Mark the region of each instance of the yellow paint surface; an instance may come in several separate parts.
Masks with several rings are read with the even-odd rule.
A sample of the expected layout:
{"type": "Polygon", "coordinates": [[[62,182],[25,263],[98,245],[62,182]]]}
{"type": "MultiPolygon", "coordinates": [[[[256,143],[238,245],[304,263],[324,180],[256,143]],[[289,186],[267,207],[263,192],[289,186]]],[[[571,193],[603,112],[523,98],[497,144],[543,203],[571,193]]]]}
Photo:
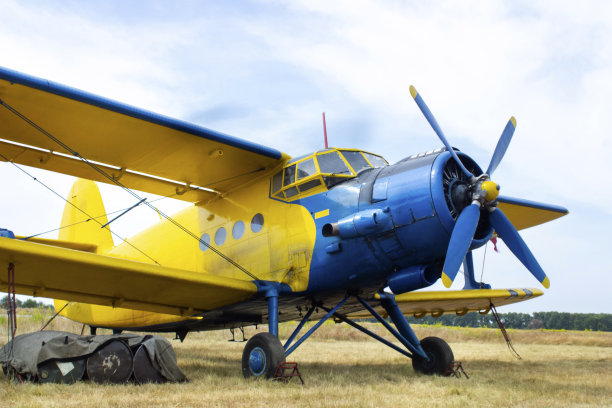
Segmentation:
{"type": "Polygon", "coordinates": [[[315,213],[315,219],[318,219],[329,215],[329,209],[327,209],[315,213]]]}
{"type": "MultiPolygon", "coordinates": [[[[460,290],[428,291],[417,291],[396,295],[395,299],[404,314],[419,317],[429,314],[436,316],[447,313],[455,313],[461,315],[469,312],[488,311],[490,303],[499,306],[515,303],[535,298],[544,294],[540,289],[482,289],[460,290]]],[[[372,317],[366,312],[360,312],[349,316],[355,318],[360,318],[372,317]]],[[[386,318],[386,311],[379,305],[376,309],[386,318]]],[[[374,298],[380,298],[377,294],[374,298]]]]}
{"type": "Polygon", "coordinates": [[[568,214],[567,213],[535,208],[521,205],[499,202],[498,206],[514,226],[518,230],[525,229],[530,227],[539,225],[543,223],[548,222],[568,214]]]}
{"type": "MultiPolygon", "coordinates": [[[[287,284],[295,291],[306,290],[308,283],[310,262],[316,233],[312,215],[302,206],[281,202],[268,198],[269,176],[263,176],[247,186],[204,205],[194,205],[172,217],[199,238],[208,233],[211,245],[260,279],[279,281],[287,284]],[[256,232],[251,227],[252,218],[257,214],[262,214],[264,222],[261,230],[256,232]],[[225,240],[219,244],[214,241],[221,228],[225,229],[225,240]],[[244,232],[241,236],[233,233],[237,223],[242,223],[244,232]]],[[[106,255],[123,260],[134,261],[155,268],[155,263],[147,255],[165,268],[172,268],[178,271],[190,271],[207,279],[222,279],[214,290],[187,284],[183,290],[184,298],[203,297],[219,305],[233,303],[254,292],[254,285],[250,282],[251,278],[209,249],[204,250],[198,239],[187,234],[169,222],[164,220],[129,239],[129,244],[123,243],[106,251],[106,255]],[[233,289],[223,287],[223,279],[228,279],[232,282],[243,282],[252,289],[228,297],[228,293],[235,293],[233,289]]],[[[95,326],[112,327],[138,327],[183,321],[190,314],[207,310],[193,302],[179,302],[166,296],[164,288],[155,283],[155,278],[151,276],[146,279],[150,284],[132,285],[129,292],[125,287],[120,296],[101,298],[89,297],[90,301],[109,305],[73,303],[66,307],[61,314],[72,319],[95,326]],[[139,303],[132,298],[143,296],[152,299],[155,292],[158,296],[157,305],[139,303]],[[166,307],[159,304],[171,305],[166,307]]],[[[92,206],[102,206],[101,199],[91,192],[96,185],[79,181],[75,186],[92,206]]],[[[67,231],[62,236],[76,241],[103,242],[88,229],[67,231]]],[[[61,223],[69,224],[72,216],[76,220],[80,215],[68,212],[61,223]]],[[[56,301],[56,310],[60,309],[66,302],[56,301]]],[[[64,295],[58,296],[75,300],[84,298],[64,295]]],[[[88,224],[100,229],[99,225],[88,222],[80,225],[88,224]]],[[[116,282],[111,280],[108,290],[112,289],[116,282]]],[[[73,199],[77,200],[79,195],[71,192],[73,199]]]]}
{"type": "MultiPolygon", "coordinates": [[[[178,182],[211,188],[217,191],[226,192],[249,181],[262,169],[271,169],[289,157],[271,158],[237,147],[201,137],[182,131],[22,85],[0,80],[0,98],[29,119],[89,160],[105,164],[104,168],[128,187],[161,195],[174,195],[177,191],[178,182]],[[136,171],[149,176],[139,176],[128,171],[136,171]],[[175,182],[161,181],[154,177],[161,177],[175,182]],[[123,173],[115,168],[130,170],[123,173]]],[[[14,162],[58,172],[105,182],[113,183],[96,173],[84,162],[53,153],[71,154],[55,142],[6,109],[0,109],[0,134],[3,139],[27,145],[23,147],[0,142],[0,152],[14,162]],[[48,152],[32,149],[27,146],[33,146],[48,152]]],[[[195,202],[210,194],[202,191],[179,196],[177,198],[195,202]]]]}

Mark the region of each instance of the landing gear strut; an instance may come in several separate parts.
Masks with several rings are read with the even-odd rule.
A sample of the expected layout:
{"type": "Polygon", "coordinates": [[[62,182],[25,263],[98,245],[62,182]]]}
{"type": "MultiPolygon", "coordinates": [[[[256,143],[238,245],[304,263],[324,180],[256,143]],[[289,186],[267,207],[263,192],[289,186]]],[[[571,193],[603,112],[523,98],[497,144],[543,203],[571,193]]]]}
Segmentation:
{"type": "Polygon", "coordinates": [[[255,377],[271,378],[275,376],[277,368],[286,361],[286,357],[294,351],[315,331],[328,319],[332,316],[348,324],[408,357],[412,359],[412,364],[415,371],[428,375],[434,375],[447,376],[453,372],[448,369],[454,361],[454,355],[449,345],[442,339],[435,337],[428,337],[419,341],[395,300],[395,295],[380,292],[376,295],[387,314],[394,324],[395,328],[362,298],[356,296],[357,300],[406,348],[401,348],[339,313],[338,311],[351,295],[348,295],[334,307],[330,309],[322,305],[318,306],[327,312],[322,318],[294,343],[293,342],[314,311],[316,307],[312,306],[283,346],[278,337],[278,292],[277,287],[269,285],[262,285],[261,291],[265,293],[268,304],[268,316],[269,333],[257,333],[247,343],[242,354],[242,370],[244,378],[255,377]]]}

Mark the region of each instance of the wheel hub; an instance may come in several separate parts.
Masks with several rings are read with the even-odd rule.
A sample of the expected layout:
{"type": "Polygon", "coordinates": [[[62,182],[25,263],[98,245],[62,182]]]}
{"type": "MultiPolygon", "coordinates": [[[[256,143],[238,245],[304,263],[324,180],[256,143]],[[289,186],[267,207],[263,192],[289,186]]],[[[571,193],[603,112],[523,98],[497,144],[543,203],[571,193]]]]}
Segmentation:
{"type": "Polygon", "coordinates": [[[249,367],[254,375],[258,376],[262,374],[265,368],[266,364],[266,357],[264,351],[259,347],[255,347],[251,352],[249,356],[249,367]]]}

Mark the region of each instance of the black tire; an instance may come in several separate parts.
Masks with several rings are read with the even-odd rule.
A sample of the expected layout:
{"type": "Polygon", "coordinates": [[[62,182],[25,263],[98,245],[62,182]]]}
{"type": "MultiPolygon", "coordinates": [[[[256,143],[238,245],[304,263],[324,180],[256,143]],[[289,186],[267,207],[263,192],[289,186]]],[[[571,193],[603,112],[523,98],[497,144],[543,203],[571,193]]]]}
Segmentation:
{"type": "Polygon", "coordinates": [[[277,337],[269,333],[258,333],[248,341],[244,349],[242,359],[242,370],[244,378],[255,377],[262,377],[269,378],[274,376],[276,370],[280,363],[285,362],[285,352],[281,343],[277,337]]]}
{"type": "Polygon", "coordinates": [[[447,376],[451,374],[448,371],[449,366],[454,360],[454,356],[450,347],[443,339],[436,337],[428,337],[421,340],[420,345],[431,360],[427,361],[415,355],[413,357],[412,361],[413,369],[417,372],[427,375],[432,375],[447,376]]]}

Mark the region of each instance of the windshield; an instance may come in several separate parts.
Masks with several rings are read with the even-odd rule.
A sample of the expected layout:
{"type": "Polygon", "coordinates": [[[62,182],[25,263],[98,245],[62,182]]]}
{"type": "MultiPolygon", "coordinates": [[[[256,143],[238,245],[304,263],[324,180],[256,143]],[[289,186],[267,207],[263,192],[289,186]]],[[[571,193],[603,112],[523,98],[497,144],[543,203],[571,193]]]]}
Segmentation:
{"type": "Polygon", "coordinates": [[[346,166],[345,162],[341,159],[338,152],[335,151],[321,155],[317,155],[317,159],[321,173],[340,174],[351,174],[350,169],[346,166]]]}
{"type": "Polygon", "coordinates": [[[360,151],[341,151],[346,160],[347,160],[355,172],[358,173],[362,170],[368,168],[372,168],[368,162],[365,158],[360,151]]]}
{"type": "Polygon", "coordinates": [[[311,158],[307,160],[299,163],[298,165],[297,174],[297,179],[299,180],[307,177],[312,175],[316,173],[316,169],[313,158],[311,158]]]}
{"type": "Polygon", "coordinates": [[[383,158],[380,156],[375,155],[370,153],[363,152],[364,155],[372,165],[374,167],[383,167],[388,165],[387,161],[383,158]]]}

